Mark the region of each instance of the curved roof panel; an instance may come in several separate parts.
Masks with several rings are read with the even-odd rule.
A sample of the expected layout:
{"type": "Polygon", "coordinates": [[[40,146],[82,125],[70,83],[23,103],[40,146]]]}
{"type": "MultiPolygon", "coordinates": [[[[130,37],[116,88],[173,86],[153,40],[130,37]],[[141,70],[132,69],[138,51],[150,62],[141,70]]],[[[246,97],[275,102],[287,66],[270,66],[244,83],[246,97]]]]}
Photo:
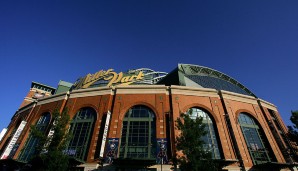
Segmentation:
{"type": "Polygon", "coordinates": [[[183,73],[185,77],[186,77],[200,86],[204,87],[205,88],[213,88],[219,90],[224,90],[242,94],[256,97],[251,91],[239,82],[231,77],[223,73],[210,68],[196,65],[188,64],[178,64],[178,70],[183,73]]]}

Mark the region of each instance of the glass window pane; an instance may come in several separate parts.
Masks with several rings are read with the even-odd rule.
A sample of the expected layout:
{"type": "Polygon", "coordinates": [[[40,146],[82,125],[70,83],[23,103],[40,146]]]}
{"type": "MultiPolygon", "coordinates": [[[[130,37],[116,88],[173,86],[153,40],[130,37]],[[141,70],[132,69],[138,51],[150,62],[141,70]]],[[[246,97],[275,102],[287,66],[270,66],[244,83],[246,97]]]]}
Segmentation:
{"type": "Polygon", "coordinates": [[[70,141],[66,151],[72,156],[82,160],[85,160],[88,152],[88,144],[91,138],[91,135],[93,128],[96,112],[91,108],[81,108],[77,113],[71,123],[70,133],[72,134],[72,138],[70,141]]]}
{"type": "Polygon", "coordinates": [[[266,142],[262,140],[263,133],[259,128],[259,127],[251,116],[247,115],[248,114],[241,113],[238,118],[238,122],[240,123],[241,129],[245,139],[246,143],[254,164],[258,164],[263,163],[270,162],[271,160],[269,156],[270,155],[268,150],[266,150],[265,146],[266,142]]]}
{"type": "MultiPolygon", "coordinates": [[[[39,141],[36,137],[34,137],[31,135],[30,134],[28,139],[19,157],[19,160],[24,161],[26,162],[30,160],[30,159],[33,155],[35,152],[35,147],[38,145],[39,141]]],[[[39,131],[45,132],[50,122],[51,117],[50,113],[45,113],[40,117],[35,126],[36,126],[36,129],[41,130],[39,131]]]]}
{"type": "Polygon", "coordinates": [[[123,158],[136,158],[140,159],[149,158],[156,158],[155,153],[156,148],[150,144],[155,144],[156,139],[155,116],[153,112],[147,107],[143,106],[135,106],[128,110],[123,121],[123,123],[120,149],[119,152],[120,152],[119,156],[123,158]]]}
{"type": "Polygon", "coordinates": [[[200,117],[203,119],[203,123],[206,124],[205,129],[207,132],[207,134],[206,135],[202,137],[202,139],[205,143],[204,147],[206,151],[207,150],[212,152],[212,157],[215,159],[220,159],[220,154],[218,146],[217,137],[215,133],[214,126],[212,120],[206,112],[198,108],[190,108],[187,113],[189,114],[191,119],[197,119],[195,118],[200,117]]]}

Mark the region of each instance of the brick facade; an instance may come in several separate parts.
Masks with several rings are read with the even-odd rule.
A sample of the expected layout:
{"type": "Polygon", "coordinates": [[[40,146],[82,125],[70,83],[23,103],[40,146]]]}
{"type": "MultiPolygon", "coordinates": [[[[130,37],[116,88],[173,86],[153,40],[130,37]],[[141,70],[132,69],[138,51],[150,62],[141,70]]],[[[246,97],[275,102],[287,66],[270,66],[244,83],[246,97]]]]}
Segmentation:
{"type": "MultiPolygon", "coordinates": [[[[175,143],[175,137],[180,133],[175,128],[174,122],[180,114],[186,112],[189,108],[196,107],[200,108],[206,111],[214,122],[215,130],[220,148],[221,158],[225,161],[232,161],[223,168],[227,170],[239,170],[243,167],[248,170],[255,167],[251,157],[239,124],[238,119],[239,114],[243,112],[247,113],[257,121],[263,131],[276,159],[276,163],[287,163],[285,154],[282,151],[281,144],[286,147],[286,142],[278,132],[276,125],[270,126],[267,122],[272,120],[268,110],[273,110],[280,126],[285,133],[287,130],[275,106],[267,102],[253,97],[225,91],[218,91],[214,89],[202,88],[194,88],[182,86],[144,85],[139,86],[126,86],[82,89],[73,91],[69,93],[59,94],[34,101],[26,105],[25,101],[22,107],[13,117],[6,134],[0,144],[0,149],[4,150],[7,141],[13,130],[17,127],[21,120],[28,121],[17,142],[21,144],[12,158],[17,159],[29,135],[30,125],[34,125],[40,117],[46,112],[52,113],[55,108],[61,111],[67,107],[70,118],[73,118],[80,109],[84,107],[89,107],[96,111],[96,117],[89,144],[88,152],[85,167],[90,164],[95,167],[102,140],[103,125],[104,120],[109,110],[111,113],[111,118],[107,138],[121,138],[123,118],[129,109],[137,105],[143,105],[149,108],[155,113],[156,119],[156,138],[165,138],[169,140],[169,147],[168,151],[172,156],[176,154],[175,143]],[[281,141],[277,143],[276,136],[280,137],[281,141]]],[[[156,165],[151,167],[159,168],[160,167],[156,165]]],[[[169,169],[170,165],[164,167],[169,169]]]]}

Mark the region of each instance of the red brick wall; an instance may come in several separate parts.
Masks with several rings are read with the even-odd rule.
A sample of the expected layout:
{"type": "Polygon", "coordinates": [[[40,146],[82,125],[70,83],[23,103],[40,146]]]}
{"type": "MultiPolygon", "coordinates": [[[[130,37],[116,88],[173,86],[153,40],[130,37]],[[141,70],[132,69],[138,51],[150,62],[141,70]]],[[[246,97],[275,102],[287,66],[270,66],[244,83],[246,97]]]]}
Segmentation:
{"type": "MultiPolygon", "coordinates": [[[[222,157],[226,159],[236,159],[236,158],[229,133],[225,120],[223,107],[221,101],[218,97],[207,97],[179,95],[172,95],[173,113],[173,117],[175,121],[179,116],[181,112],[183,113],[187,111],[189,108],[196,107],[203,109],[208,113],[215,123],[215,127],[216,131],[218,134],[220,139],[218,142],[221,147],[221,148],[223,155],[222,157]]],[[[179,136],[179,131],[175,129],[175,136],[179,136]]]]}
{"type": "MultiPolygon", "coordinates": [[[[177,88],[183,93],[174,93],[170,95],[168,90],[164,90],[164,93],[139,93],[126,93],[120,93],[116,94],[96,95],[80,97],[72,96],[67,100],[59,100],[40,105],[38,104],[31,110],[30,108],[17,116],[25,116],[28,123],[25,128],[19,140],[21,144],[15,156],[17,158],[29,135],[29,126],[35,123],[43,113],[48,112],[52,113],[55,108],[61,111],[67,107],[71,120],[80,109],[84,107],[92,107],[96,113],[96,119],[90,142],[90,146],[88,150],[87,163],[94,163],[98,156],[95,156],[96,149],[101,145],[102,136],[99,136],[103,129],[102,127],[103,117],[106,116],[107,112],[111,110],[111,119],[107,138],[121,138],[122,125],[123,119],[127,111],[132,107],[136,105],[144,105],[151,109],[156,115],[156,138],[170,138],[173,155],[175,154],[175,147],[174,142],[179,133],[175,128],[175,121],[179,116],[181,112],[185,112],[192,107],[198,107],[205,110],[214,121],[216,131],[219,137],[218,141],[222,154],[222,158],[227,159],[237,159],[235,148],[239,149],[245,167],[252,167],[253,163],[249,153],[238,121],[238,117],[241,112],[247,113],[255,118],[263,130],[278,162],[284,163],[285,160],[265,119],[269,117],[265,107],[263,112],[257,102],[257,99],[249,98],[248,102],[240,101],[236,97],[232,100],[228,98],[221,100],[219,95],[214,91],[208,91],[211,95],[204,95],[197,93],[192,94],[186,93],[184,95],[184,90],[177,88]],[[235,137],[237,141],[237,147],[233,144],[231,136],[225,117],[228,114],[235,137]],[[166,122],[166,115],[169,115],[171,121],[169,125],[166,122]],[[170,126],[170,135],[167,135],[166,126],[170,126]]],[[[15,117],[13,120],[6,135],[0,145],[2,147],[7,137],[14,127],[19,118],[15,117]]],[[[199,92],[206,93],[204,89],[200,90],[190,90],[199,92]]],[[[284,125],[282,129],[287,129],[284,125]]],[[[279,118],[280,122],[283,123],[281,119],[279,118]]],[[[245,97],[240,97],[244,99],[245,97]]]]}
{"type": "MultiPolygon", "coordinates": [[[[30,134],[30,127],[31,125],[35,125],[36,123],[39,119],[44,113],[49,112],[52,116],[52,114],[55,109],[59,110],[63,107],[62,105],[64,100],[58,100],[60,101],[56,101],[41,105],[38,105],[38,104],[34,107],[29,109],[26,111],[29,115],[26,118],[27,123],[24,129],[17,142],[18,143],[20,143],[20,145],[14,157],[16,159],[17,159],[26,142],[26,141],[30,134]],[[28,112],[29,111],[31,112],[28,112]]],[[[46,133],[48,133],[50,126],[49,126],[46,133]]],[[[52,119],[52,117],[50,122],[51,124],[52,119]]],[[[21,115],[24,113],[20,113],[21,115]]]]}

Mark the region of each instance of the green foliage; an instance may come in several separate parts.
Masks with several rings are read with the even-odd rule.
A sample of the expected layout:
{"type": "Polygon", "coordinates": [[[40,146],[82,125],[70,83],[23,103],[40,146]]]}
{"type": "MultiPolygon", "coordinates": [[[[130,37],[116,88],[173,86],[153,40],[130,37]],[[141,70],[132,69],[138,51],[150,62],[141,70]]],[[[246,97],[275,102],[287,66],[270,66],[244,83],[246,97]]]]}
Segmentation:
{"type": "Polygon", "coordinates": [[[291,121],[294,125],[292,126],[288,126],[289,132],[289,136],[291,140],[296,142],[298,145],[298,111],[292,111],[292,113],[291,111],[292,115],[290,119],[291,121]]]}
{"type": "Polygon", "coordinates": [[[51,126],[51,130],[55,133],[51,136],[46,135],[35,127],[36,126],[31,126],[31,133],[34,137],[38,138],[39,142],[36,148],[36,154],[30,162],[33,168],[37,170],[54,171],[63,171],[68,169],[68,165],[69,157],[62,151],[65,150],[68,143],[71,137],[67,130],[69,123],[69,116],[66,109],[60,114],[58,110],[55,110],[52,115],[53,119],[53,123],[51,126]]]}
{"type": "Polygon", "coordinates": [[[203,119],[199,117],[195,119],[190,118],[190,114],[181,114],[179,118],[176,121],[176,128],[181,131],[181,134],[177,137],[176,142],[176,146],[178,151],[182,151],[183,155],[179,155],[173,160],[178,162],[179,166],[182,171],[190,171],[188,170],[197,171],[213,171],[217,170],[217,165],[213,162],[212,157],[212,153],[209,151],[203,148],[204,142],[202,137],[208,133],[205,130],[205,126],[202,121],[203,119]]]}

